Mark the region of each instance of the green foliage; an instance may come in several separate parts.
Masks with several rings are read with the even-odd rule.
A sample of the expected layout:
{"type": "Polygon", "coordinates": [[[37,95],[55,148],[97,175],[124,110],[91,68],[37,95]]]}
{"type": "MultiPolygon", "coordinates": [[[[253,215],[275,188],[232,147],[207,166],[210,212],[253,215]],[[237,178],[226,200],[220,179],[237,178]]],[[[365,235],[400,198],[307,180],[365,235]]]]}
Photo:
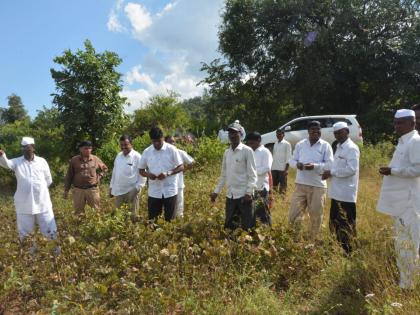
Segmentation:
{"type": "Polygon", "coordinates": [[[11,94],[11,95],[7,97],[8,101],[8,108],[0,108],[0,123],[6,124],[9,123],[14,123],[15,121],[30,120],[30,119],[25,109],[21,99],[20,96],[19,96],[15,94],[11,94]]]}
{"type": "Polygon", "coordinates": [[[69,153],[75,150],[77,142],[84,139],[90,139],[96,148],[100,147],[111,139],[115,133],[121,129],[125,117],[123,109],[126,100],[119,95],[122,90],[121,79],[121,74],[114,70],[122,61],[116,53],[106,51],[102,53],[97,53],[90,41],[86,40],[84,44],[86,50],[79,50],[75,53],[67,49],[62,56],[55,57],[54,62],[61,66],[59,70],[51,69],[51,74],[56,86],[53,102],[58,108],[60,120],[64,127],[64,142],[69,153]]]}
{"type": "Polygon", "coordinates": [[[220,105],[219,112],[235,111],[248,128],[263,131],[273,130],[278,125],[278,121],[294,116],[317,114],[357,114],[364,128],[365,134],[370,141],[379,141],[382,134],[390,131],[388,121],[392,118],[391,113],[397,108],[409,106],[418,101],[420,46],[415,44],[420,35],[420,5],[418,1],[371,0],[323,1],[227,0],[219,33],[219,43],[224,61],[216,60],[202,67],[208,74],[204,82],[209,84],[212,95],[226,99],[220,105]]]}
{"type": "Polygon", "coordinates": [[[142,135],[150,130],[153,126],[160,126],[164,131],[181,133],[184,132],[191,128],[191,123],[190,118],[185,110],[180,105],[178,101],[176,93],[170,93],[167,95],[157,95],[152,97],[144,107],[135,111],[132,123],[128,129],[129,133],[135,135],[142,135]]]}

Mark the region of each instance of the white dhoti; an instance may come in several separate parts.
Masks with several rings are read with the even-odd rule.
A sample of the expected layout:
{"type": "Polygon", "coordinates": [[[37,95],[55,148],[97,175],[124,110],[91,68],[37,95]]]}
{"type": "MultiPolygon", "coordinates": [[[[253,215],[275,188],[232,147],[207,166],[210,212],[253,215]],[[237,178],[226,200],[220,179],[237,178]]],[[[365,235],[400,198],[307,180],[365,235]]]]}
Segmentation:
{"type": "Polygon", "coordinates": [[[183,217],[184,207],[184,188],[178,188],[177,201],[177,202],[175,210],[175,217],[183,217]]]}
{"type": "Polygon", "coordinates": [[[45,212],[36,214],[17,214],[17,227],[19,234],[20,239],[23,240],[27,236],[33,232],[35,228],[35,221],[38,224],[40,231],[47,239],[52,240],[57,239],[57,229],[55,220],[54,215],[52,211],[45,212]]]}
{"type": "Polygon", "coordinates": [[[418,265],[419,261],[420,237],[420,214],[416,212],[411,208],[398,217],[394,217],[395,221],[395,230],[396,234],[395,241],[395,247],[397,258],[397,264],[400,274],[400,287],[406,289],[414,288],[414,279],[419,267],[418,265]]]}

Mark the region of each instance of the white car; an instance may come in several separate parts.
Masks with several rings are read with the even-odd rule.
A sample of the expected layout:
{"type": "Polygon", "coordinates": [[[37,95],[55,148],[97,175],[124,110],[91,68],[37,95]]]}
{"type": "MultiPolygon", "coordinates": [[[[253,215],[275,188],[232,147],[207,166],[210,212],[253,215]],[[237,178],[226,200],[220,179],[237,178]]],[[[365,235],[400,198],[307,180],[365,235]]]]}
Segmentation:
{"type": "MultiPolygon", "coordinates": [[[[331,144],[335,141],[332,127],[335,122],[344,121],[349,125],[350,137],[355,143],[362,145],[363,141],[362,131],[361,127],[356,119],[356,115],[322,115],[320,116],[308,116],[296,118],[279,127],[285,131],[285,139],[294,147],[297,142],[308,137],[307,125],[311,121],[315,120],[321,122],[321,138],[331,144]]],[[[274,144],[277,141],[276,130],[262,135],[262,144],[271,149],[274,144]]]]}

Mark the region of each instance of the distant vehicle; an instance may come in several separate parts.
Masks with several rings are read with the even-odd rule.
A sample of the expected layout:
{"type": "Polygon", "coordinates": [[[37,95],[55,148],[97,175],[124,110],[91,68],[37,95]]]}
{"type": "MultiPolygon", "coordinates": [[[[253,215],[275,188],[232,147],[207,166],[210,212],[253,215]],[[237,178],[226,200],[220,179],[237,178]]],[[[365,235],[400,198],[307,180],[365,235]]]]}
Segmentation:
{"type": "MultiPolygon", "coordinates": [[[[356,115],[322,115],[320,116],[308,116],[296,118],[281,126],[285,133],[285,139],[294,147],[299,141],[308,137],[307,126],[310,121],[316,120],[321,123],[321,138],[331,144],[335,141],[332,127],[334,123],[341,121],[348,123],[350,134],[350,138],[356,143],[362,145],[363,141],[362,131],[361,127],[356,119],[356,115]]],[[[276,135],[276,130],[262,135],[262,144],[271,149],[277,140],[276,135]]]]}

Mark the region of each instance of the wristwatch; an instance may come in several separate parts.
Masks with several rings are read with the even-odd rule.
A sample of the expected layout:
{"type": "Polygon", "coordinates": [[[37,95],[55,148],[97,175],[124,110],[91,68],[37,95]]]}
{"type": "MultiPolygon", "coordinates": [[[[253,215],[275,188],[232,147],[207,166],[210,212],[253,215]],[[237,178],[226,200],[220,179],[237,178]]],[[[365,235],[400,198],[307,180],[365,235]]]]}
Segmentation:
{"type": "Polygon", "coordinates": [[[166,174],[166,176],[171,176],[173,173],[173,171],[167,171],[166,174]]]}

